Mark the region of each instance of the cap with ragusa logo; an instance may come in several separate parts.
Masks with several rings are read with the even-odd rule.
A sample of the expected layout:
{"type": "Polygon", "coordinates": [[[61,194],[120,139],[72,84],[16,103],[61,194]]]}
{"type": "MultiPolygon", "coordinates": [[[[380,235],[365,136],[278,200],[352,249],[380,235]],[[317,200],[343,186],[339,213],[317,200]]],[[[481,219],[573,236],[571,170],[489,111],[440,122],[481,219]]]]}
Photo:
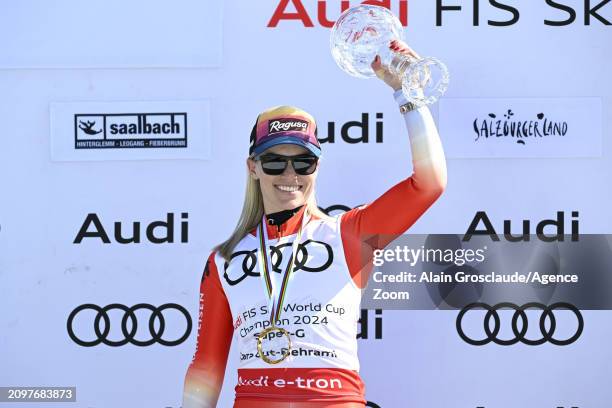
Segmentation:
{"type": "Polygon", "coordinates": [[[303,146],[317,156],[321,156],[321,150],[320,145],[317,139],[317,132],[315,120],[312,116],[303,110],[292,106],[276,106],[266,110],[259,115],[253,128],[250,139],[249,155],[256,155],[260,154],[269,148],[279,144],[293,144],[303,146]]]}

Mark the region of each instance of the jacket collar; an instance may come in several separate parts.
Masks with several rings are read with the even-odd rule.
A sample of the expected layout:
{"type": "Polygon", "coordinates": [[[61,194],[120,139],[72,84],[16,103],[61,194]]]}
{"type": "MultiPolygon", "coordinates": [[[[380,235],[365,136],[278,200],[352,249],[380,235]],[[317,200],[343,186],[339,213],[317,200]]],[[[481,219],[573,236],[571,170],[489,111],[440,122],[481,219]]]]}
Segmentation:
{"type": "MultiPolygon", "coordinates": [[[[280,237],[291,235],[297,233],[302,223],[302,220],[307,206],[305,203],[302,208],[283,223],[279,226],[275,225],[271,225],[267,222],[266,223],[267,233],[269,239],[276,239],[280,237]]],[[[258,227],[258,225],[250,231],[250,235],[256,236],[258,227]]],[[[311,219],[319,218],[314,215],[310,213],[311,219]]],[[[266,220],[268,220],[266,216],[266,220]]]]}

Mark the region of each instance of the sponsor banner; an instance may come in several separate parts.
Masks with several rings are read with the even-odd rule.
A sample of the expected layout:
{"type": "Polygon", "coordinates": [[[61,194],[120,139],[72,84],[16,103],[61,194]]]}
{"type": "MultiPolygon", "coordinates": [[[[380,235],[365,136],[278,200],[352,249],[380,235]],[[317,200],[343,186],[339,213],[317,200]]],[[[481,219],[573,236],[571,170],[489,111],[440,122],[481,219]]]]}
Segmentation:
{"type": "Polygon", "coordinates": [[[602,111],[601,98],[578,97],[576,98],[442,98],[439,102],[439,130],[444,139],[445,154],[450,158],[561,158],[602,157],[602,111]]]}
{"type": "MultiPolygon", "coordinates": [[[[269,0],[261,2],[128,2],[24,1],[0,4],[2,121],[5,125],[0,168],[4,197],[0,204],[0,359],[12,369],[0,371],[0,385],[26,387],[75,387],[79,398],[71,407],[115,407],[180,408],[186,371],[195,350],[200,316],[200,285],[209,249],[228,237],[237,221],[244,198],[245,165],[251,128],[258,113],[267,107],[288,104],[302,107],[316,118],[324,156],[317,181],[317,201],[332,217],[375,199],[413,172],[410,141],[390,88],[377,79],[359,80],[339,70],[329,50],[330,27],[345,7],[361,4],[362,0],[269,0]],[[226,16],[232,28],[223,32],[223,69],[94,69],[217,66],[221,55],[221,23],[226,16]],[[49,164],[47,134],[52,132],[53,163],[49,164]],[[196,159],[177,162],[150,159],[196,159]]],[[[582,309],[586,301],[608,300],[610,244],[585,234],[612,232],[609,150],[603,155],[604,138],[609,141],[612,87],[610,82],[612,0],[511,1],[507,0],[372,0],[368,3],[388,6],[402,21],[406,42],[421,55],[439,57],[451,70],[451,86],[441,102],[431,106],[448,159],[449,183],[443,195],[407,230],[407,234],[464,233],[476,211],[485,213],[475,230],[494,228],[502,242],[486,247],[486,263],[468,259],[476,245],[449,238],[449,258],[414,264],[397,262],[396,282],[385,282],[390,298],[368,305],[363,301],[357,317],[360,375],[366,384],[367,407],[488,408],[605,407],[612,398],[612,388],[604,386],[612,374],[612,312],[582,309]],[[453,280],[418,284],[425,302],[458,305],[451,310],[392,310],[385,302],[398,302],[404,290],[416,304],[418,293],[399,282],[414,270],[453,280]],[[544,243],[534,237],[541,220],[554,220],[557,210],[564,211],[565,234],[570,234],[575,211],[580,211],[580,242],[544,243]],[[508,127],[530,120],[566,134],[524,138],[493,136],[491,120],[509,120],[508,127]],[[491,251],[507,246],[534,247],[524,255],[525,269],[508,270],[522,259],[491,251]],[[506,285],[520,285],[530,296],[499,296],[506,285]],[[513,236],[530,235],[531,243],[505,243],[505,224],[513,236]],[[524,282],[488,283],[499,275],[524,282]],[[483,157],[495,160],[454,160],[458,157],[483,157]],[[474,120],[484,133],[477,142],[474,120]],[[580,254],[562,249],[580,245],[580,254]],[[524,158],[565,157],[544,161],[524,158]]],[[[232,407],[242,358],[235,343],[229,356],[218,407],[232,407]]],[[[246,276],[239,285],[249,284],[257,270],[247,255],[244,267],[218,277],[224,285],[246,276]]],[[[317,303],[298,302],[300,323],[315,315],[317,303]]],[[[326,248],[309,242],[302,255],[326,248]]],[[[553,226],[546,224],[544,234],[555,235],[553,226]]],[[[284,375],[285,385],[298,380],[284,375]]],[[[308,276],[325,273],[297,271],[308,276]]]]}
{"type": "Polygon", "coordinates": [[[217,67],[221,65],[222,40],[222,18],[223,2],[186,0],[175,1],[170,8],[166,3],[140,0],[128,2],[113,0],[101,2],[76,2],[68,0],[61,0],[50,3],[34,0],[26,0],[19,3],[19,7],[0,5],[0,38],[11,39],[2,46],[3,51],[0,55],[0,68],[119,68],[142,67],[217,67]]]}
{"type": "Polygon", "coordinates": [[[53,161],[124,160],[179,159],[210,159],[210,107],[208,101],[166,101],[164,102],[96,102],[52,103],[50,108],[51,134],[51,155],[53,161]]]}
{"type": "Polygon", "coordinates": [[[267,9],[263,7],[269,17],[265,26],[272,29],[281,29],[291,25],[303,28],[332,28],[339,14],[351,7],[361,4],[367,4],[385,7],[395,14],[403,26],[410,28],[416,25],[424,27],[438,27],[453,26],[503,28],[527,23],[553,27],[580,26],[608,26],[612,24],[609,5],[610,0],[572,0],[556,1],[548,0],[540,2],[517,1],[509,2],[491,0],[487,1],[476,0],[463,2],[459,1],[452,2],[440,0],[428,2],[420,2],[405,0],[344,0],[340,1],[328,0],[309,1],[305,0],[272,0],[266,3],[267,9]]]}

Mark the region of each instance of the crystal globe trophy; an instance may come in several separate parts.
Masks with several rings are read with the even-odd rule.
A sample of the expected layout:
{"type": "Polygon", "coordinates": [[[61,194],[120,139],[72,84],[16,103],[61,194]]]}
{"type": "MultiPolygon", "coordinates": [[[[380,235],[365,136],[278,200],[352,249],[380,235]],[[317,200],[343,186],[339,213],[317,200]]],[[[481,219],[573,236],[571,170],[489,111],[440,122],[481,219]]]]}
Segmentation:
{"type": "Polygon", "coordinates": [[[432,57],[427,57],[419,59],[392,51],[389,47],[391,40],[403,38],[403,28],[398,18],[385,7],[370,5],[360,5],[346,10],[338,19],[331,31],[330,46],[332,54],[339,67],[349,74],[361,78],[367,78],[376,76],[371,64],[378,53],[382,64],[402,78],[402,91],[407,100],[418,106],[433,104],[447,89],[449,81],[449,75],[447,67],[437,59],[432,57]]]}

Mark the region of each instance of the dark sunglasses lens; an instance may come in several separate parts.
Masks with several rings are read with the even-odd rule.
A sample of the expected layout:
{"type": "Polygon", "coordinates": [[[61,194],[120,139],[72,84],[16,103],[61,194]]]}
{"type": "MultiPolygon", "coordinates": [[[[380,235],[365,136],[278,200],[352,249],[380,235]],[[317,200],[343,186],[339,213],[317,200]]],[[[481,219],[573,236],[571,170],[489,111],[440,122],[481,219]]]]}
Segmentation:
{"type": "Polygon", "coordinates": [[[262,158],[262,168],[266,174],[273,175],[278,175],[282,174],[287,166],[287,160],[279,158],[267,159],[262,158]]]}
{"type": "Polygon", "coordinates": [[[293,160],[294,169],[297,174],[304,175],[312,174],[315,171],[317,159],[314,157],[305,157],[303,158],[297,158],[293,160]]]}

